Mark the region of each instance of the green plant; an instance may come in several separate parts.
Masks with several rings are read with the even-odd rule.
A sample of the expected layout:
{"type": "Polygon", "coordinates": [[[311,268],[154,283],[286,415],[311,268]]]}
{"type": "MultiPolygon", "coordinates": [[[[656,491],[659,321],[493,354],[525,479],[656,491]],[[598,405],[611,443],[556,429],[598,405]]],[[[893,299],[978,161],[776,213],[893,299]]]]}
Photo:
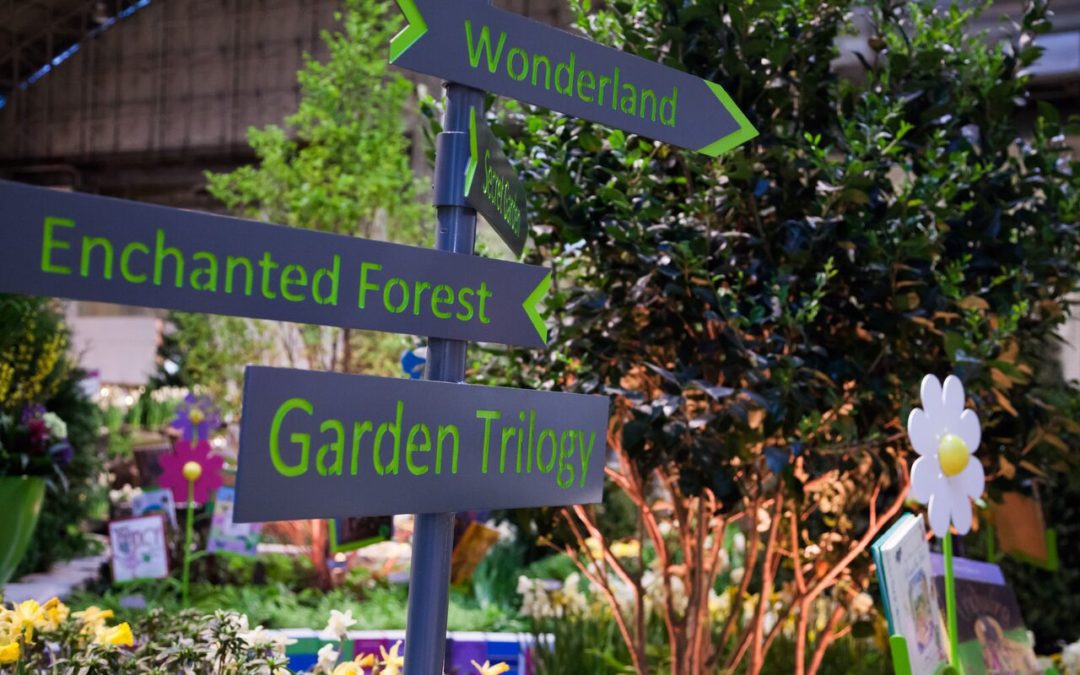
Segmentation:
{"type": "MultiPolygon", "coordinates": [[[[588,2],[577,5],[578,26],[599,41],[722,83],[762,134],[715,162],[628,134],[509,103],[499,131],[528,179],[536,262],[552,261],[557,282],[547,304],[558,317],[547,352],[523,353],[477,371],[480,379],[614,396],[609,444],[620,464],[607,474],[636,504],[639,527],[660,557],[663,617],[671,672],[681,674],[740,667],[759,673],[789,620],[794,622],[794,672],[820,671],[831,642],[848,628],[847,603],[870,584],[868,544],[902,507],[907,485],[904,423],[925,372],[960,374],[983,422],[982,461],[991,494],[1042,471],[1076,471],[1075,435],[1057,402],[1066,385],[1034,376],[1054,367],[1045,346],[1064,319],[1080,277],[1080,170],[1062,139],[1066,126],[1049,105],[1030,106],[1025,71],[1040,53],[1030,38],[1049,29],[1045,2],[1027,2],[1018,33],[998,45],[966,31],[974,11],[930,3],[775,0],[744,3],[626,0],[587,14],[588,2]],[[746,533],[745,570],[735,592],[756,598],[746,618],[737,602],[725,617],[711,618],[707,603],[724,567],[723,532],[733,529],[746,533]],[[857,50],[865,67],[857,82],[840,79],[829,67],[854,10],[866,10],[871,38],[857,50]],[[828,603],[825,630],[810,630],[819,603],[828,603]],[[1029,136],[1018,125],[1025,108],[1035,108],[1029,136]]],[[[620,561],[593,510],[574,507],[562,518],[574,535],[564,547],[609,603],[636,670],[652,670],[642,567],[620,561]],[[633,600],[620,608],[613,590],[627,587],[633,600]]]]}

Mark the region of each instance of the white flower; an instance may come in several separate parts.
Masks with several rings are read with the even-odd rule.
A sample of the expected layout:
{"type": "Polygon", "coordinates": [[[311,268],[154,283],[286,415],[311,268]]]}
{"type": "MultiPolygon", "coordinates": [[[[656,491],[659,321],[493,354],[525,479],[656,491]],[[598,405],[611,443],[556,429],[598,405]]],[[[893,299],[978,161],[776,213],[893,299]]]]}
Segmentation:
{"type": "Polygon", "coordinates": [[[962,382],[954,376],[947,377],[943,387],[934,375],[926,375],[921,384],[922,409],[914,408],[909,415],[907,430],[914,449],[920,455],[911,468],[911,495],[921,503],[928,503],[930,527],[940,538],[948,534],[950,519],[959,534],[965,534],[971,529],[972,511],[968,498],[977,498],[982,494],[985,481],[983,467],[978,459],[972,457],[982,439],[978,417],[973,410],[964,410],[965,396],[962,382]]]}
{"type": "Polygon", "coordinates": [[[238,632],[237,637],[244,641],[248,647],[252,648],[257,647],[272,641],[271,635],[260,625],[252,629],[238,632]]]}
{"type": "Polygon", "coordinates": [[[343,613],[335,609],[331,611],[330,617],[324,631],[333,635],[339,640],[344,640],[347,634],[349,628],[357,622],[353,617],[350,610],[343,613]]]}
{"type": "Polygon", "coordinates": [[[270,640],[272,644],[272,650],[275,656],[281,657],[285,656],[288,646],[297,643],[297,640],[281,633],[275,633],[270,635],[270,640]]]}
{"type": "Polygon", "coordinates": [[[1062,653],[1062,666],[1066,675],[1076,675],[1080,674],[1080,640],[1079,640],[1065,647],[1062,653]]]}
{"type": "Polygon", "coordinates": [[[340,655],[340,653],[334,648],[332,644],[327,644],[318,650],[317,655],[317,659],[316,671],[319,672],[331,673],[340,655]]]}
{"type": "Polygon", "coordinates": [[[46,412],[43,416],[43,421],[52,438],[56,440],[66,439],[68,432],[66,423],[57,415],[51,412],[46,412]]]}

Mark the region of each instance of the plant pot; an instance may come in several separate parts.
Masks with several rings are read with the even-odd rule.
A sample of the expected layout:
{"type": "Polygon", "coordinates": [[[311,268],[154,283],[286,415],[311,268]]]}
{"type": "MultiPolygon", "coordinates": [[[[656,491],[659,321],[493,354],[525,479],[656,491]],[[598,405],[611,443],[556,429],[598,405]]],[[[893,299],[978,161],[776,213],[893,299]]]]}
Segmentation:
{"type": "Polygon", "coordinates": [[[25,554],[38,520],[45,494],[45,480],[41,478],[17,476],[19,477],[0,477],[0,510],[3,514],[0,530],[0,587],[7,583],[25,554]]]}

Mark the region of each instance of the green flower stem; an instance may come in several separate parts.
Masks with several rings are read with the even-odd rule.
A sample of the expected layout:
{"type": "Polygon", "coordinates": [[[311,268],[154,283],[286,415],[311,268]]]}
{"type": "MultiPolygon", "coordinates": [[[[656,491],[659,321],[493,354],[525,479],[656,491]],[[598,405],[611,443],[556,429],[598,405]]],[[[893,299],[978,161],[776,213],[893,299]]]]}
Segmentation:
{"type": "Polygon", "coordinates": [[[181,587],[182,593],[182,604],[184,608],[188,607],[189,601],[189,577],[193,536],[194,496],[194,481],[188,480],[187,510],[185,526],[185,534],[183,558],[183,564],[182,583],[181,587]]]}
{"type": "Polygon", "coordinates": [[[945,573],[946,610],[949,641],[949,652],[950,664],[955,668],[960,669],[958,650],[958,640],[957,617],[955,593],[955,582],[953,568],[953,558],[952,535],[947,532],[944,536],[943,541],[945,573]]]}

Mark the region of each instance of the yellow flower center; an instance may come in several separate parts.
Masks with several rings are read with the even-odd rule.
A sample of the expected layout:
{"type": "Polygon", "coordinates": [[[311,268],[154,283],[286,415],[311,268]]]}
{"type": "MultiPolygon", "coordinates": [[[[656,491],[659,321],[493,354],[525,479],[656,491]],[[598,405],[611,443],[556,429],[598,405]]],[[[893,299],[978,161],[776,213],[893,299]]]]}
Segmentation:
{"type": "Polygon", "coordinates": [[[197,425],[203,421],[205,417],[203,413],[200,409],[196,408],[192,408],[189,412],[188,416],[191,423],[197,425]]]}
{"type": "Polygon", "coordinates": [[[946,434],[939,440],[938,459],[942,471],[947,477],[959,474],[965,469],[970,459],[970,452],[967,445],[962,438],[954,434],[946,434]]]}
{"type": "Polygon", "coordinates": [[[193,461],[188,461],[183,467],[183,475],[185,479],[191,482],[198,480],[201,475],[202,471],[201,465],[197,462],[193,461]]]}

